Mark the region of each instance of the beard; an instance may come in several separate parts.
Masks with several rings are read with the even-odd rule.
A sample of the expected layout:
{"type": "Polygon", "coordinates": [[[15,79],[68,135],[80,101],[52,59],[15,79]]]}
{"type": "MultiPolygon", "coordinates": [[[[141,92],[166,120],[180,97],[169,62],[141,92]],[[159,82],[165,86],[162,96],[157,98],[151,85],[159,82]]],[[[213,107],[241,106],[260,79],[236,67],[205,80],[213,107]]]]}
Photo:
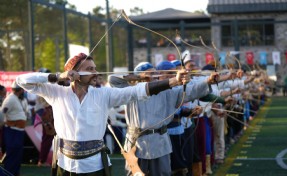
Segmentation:
{"type": "Polygon", "coordinates": [[[97,75],[96,75],[92,77],[91,77],[88,82],[89,84],[90,85],[94,87],[97,87],[101,84],[98,82],[97,75]]]}
{"type": "Polygon", "coordinates": [[[25,99],[24,98],[24,93],[24,92],[22,93],[17,97],[21,100],[25,99]]]}

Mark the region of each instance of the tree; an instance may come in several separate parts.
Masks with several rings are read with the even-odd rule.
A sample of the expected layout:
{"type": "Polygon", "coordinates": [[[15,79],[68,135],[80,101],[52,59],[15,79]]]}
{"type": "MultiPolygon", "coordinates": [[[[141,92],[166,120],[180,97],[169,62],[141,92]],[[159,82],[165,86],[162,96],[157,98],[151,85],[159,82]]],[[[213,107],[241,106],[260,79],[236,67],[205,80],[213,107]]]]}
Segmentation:
{"type": "Polygon", "coordinates": [[[197,10],[192,13],[199,14],[204,14],[206,13],[202,10],[197,10]]]}
{"type": "Polygon", "coordinates": [[[105,13],[101,11],[105,10],[104,9],[104,8],[100,6],[95,6],[97,7],[93,8],[93,15],[94,15],[100,18],[104,18],[105,17],[105,13]]]}
{"type": "Polygon", "coordinates": [[[0,14],[0,40],[1,40],[0,44],[0,48],[2,56],[3,61],[1,61],[3,70],[17,71],[17,69],[24,69],[26,65],[27,61],[27,56],[25,53],[25,46],[28,33],[27,30],[28,26],[28,22],[27,15],[28,17],[27,8],[27,1],[19,0],[1,0],[0,9],[1,13],[0,14]]]}
{"type": "MultiPolygon", "coordinates": [[[[29,0],[1,0],[0,7],[0,69],[17,71],[30,70],[31,61],[30,57],[30,42],[28,6],[29,0]]],[[[67,58],[64,58],[63,45],[64,47],[63,32],[63,11],[60,9],[54,8],[38,3],[33,3],[34,10],[33,14],[34,20],[35,62],[35,69],[42,67],[46,67],[53,71],[62,71],[63,66],[67,58]]],[[[68,43],[79,44],[85,46],[89,46],[88,19],[87,17],[78,16],[71,13],[67,13],[67,21],[68,43]]],[[[116,66],[125,65],[126,45],[125,30],[123,27],[116,24],[113,28],[114,53],[116,66]]],[[[105,32],[105,26],[102,26],[106,16],[104,8],[98,6],[93,9],[93,15],[99,18],[92,18],[92,37],[91,44],[92,46],[96,44],[105,32]]],[[[103,40],[92,54],[99,69],[104,71],[106,69],[105,64],[105,42],[103,40]]],[[[75,5],[67,3],[67,0],[42,0],[51,3],[61,5],[66,4],[67,8],[75,9],[75,5]]],[[[111,18],[114,19],[118,17],[120,13],[118,9],[111,8],[110,13],[111,18]]]]}
{"type": "Polygon", "coordinates": [[[130,13],[132,17],[133,16],[142,15],[144,13],[142,8],[137,7],[133,7],[135,8],[130,9],[130,13]]]}

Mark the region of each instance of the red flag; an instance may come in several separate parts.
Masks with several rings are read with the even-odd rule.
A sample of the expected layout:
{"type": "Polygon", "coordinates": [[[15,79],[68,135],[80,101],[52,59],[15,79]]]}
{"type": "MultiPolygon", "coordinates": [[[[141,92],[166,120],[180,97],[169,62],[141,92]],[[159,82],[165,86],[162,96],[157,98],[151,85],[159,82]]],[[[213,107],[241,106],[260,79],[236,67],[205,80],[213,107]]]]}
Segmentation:
{"type": "Polygon", "coordinates": [[[246,52],[246,61],[248,65],[253,65],[254,64],[253,59],[254,61],[254,56],[253,52],[246,52]]]}
{"type": "Polygon", "coordinates": [[[170,61],[176,60],[176,58],[175,54],[168,54],[167,56],[167,60],[170,61]]]}
{"type": "Polygon", "coordinates": [[[213,57],[212,53],[207,53],[205,54],[206,60],[206,64],[208,64],[212,62],[210,61],[214,61],[214,57],[213,57]]]}
{"type": "Polygon", "coordinates": [[[34,123],[34,128],[40,124],[42,123],[41,117],[36,113],[34,123]]]}

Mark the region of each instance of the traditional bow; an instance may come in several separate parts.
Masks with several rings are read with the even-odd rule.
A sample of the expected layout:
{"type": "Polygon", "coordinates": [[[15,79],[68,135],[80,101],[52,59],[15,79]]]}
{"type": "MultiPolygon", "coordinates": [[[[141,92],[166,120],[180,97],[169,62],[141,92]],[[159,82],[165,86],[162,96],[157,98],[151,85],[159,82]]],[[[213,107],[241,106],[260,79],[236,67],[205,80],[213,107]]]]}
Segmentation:
{"type": "MultiPolygon", "coordinates": [[[[167,40],[175,47],[182,64],[182,70],[184,67],[183,59],[182,57],[178,47],[176,45],[173,41],[164,35],[150,29],[142,26],[134,22],[128,17],[124,11],[122,11],[122,14],[125,19],[128,23],[143,29],[158,35],[166,39],[167,40]]],[[[184,101],[186,93],[185,91],[186,89],[186,85],[183,85],[183,91],[182,100],[180,104],[172,114],[168,115],[168,116],[157,123],[141,131],[141,133],[143,133],[148,130],[153,128],[162,123],[170,118],[172,118],[174,115],[179,109],[182,105],[184,101]]]]}

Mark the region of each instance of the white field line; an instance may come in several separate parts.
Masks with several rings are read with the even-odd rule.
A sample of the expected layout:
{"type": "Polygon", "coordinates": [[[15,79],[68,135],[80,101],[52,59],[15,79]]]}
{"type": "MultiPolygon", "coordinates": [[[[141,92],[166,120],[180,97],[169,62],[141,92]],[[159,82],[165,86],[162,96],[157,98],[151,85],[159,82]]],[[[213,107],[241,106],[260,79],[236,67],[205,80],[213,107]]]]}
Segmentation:
{"type": "Polygon", "coordinates": [[[245,161],[243,160],[248,161],[258,161],[271,160],[275,160],[279,166],[283,169],[287,170],[287,164],[283,161],[286,160],[287,160],[287,158],[283,158],[287,153],[287,149],[285,149],[281,151],[276,157],[277,158],[237,158],[234,160],[240,161],[238,160],[245,161]]]}
{"type": "MultiPolygon", "coordinates": [[[[257,161],[271,160],[277,160],[277,158],[236,158],[236,160],[244,160],[257,161]]],[[[283,160],[287,160],[287,158],[280,158],[283,160]]]]}
{"type": "Polygon", "coordinates": [[[286,156],[287,152],[287,149],[285,149],[281,151],[276,157],[276,161],[278,165],[282,168],[287,170],[287,166],[286,163],[285,163],[283,158],[285,154],[286,156]]]}

